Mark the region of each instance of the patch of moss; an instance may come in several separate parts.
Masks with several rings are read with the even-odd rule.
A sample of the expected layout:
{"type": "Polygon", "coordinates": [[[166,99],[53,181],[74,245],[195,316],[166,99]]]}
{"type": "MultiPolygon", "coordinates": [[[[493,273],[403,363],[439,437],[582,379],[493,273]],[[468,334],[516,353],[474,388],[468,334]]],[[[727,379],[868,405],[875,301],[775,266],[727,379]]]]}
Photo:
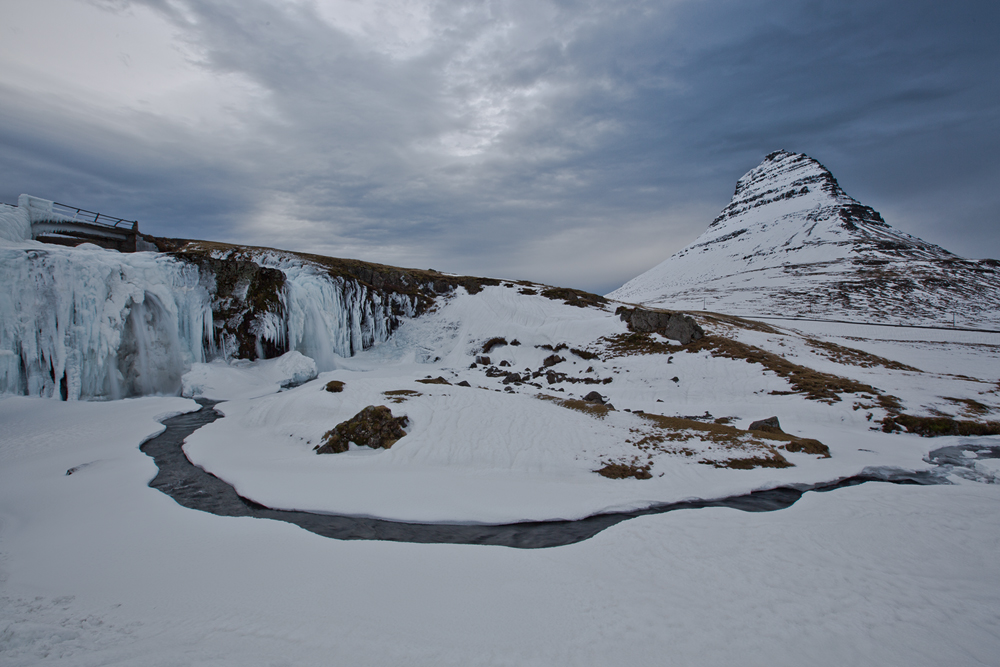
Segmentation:
{"type": "Polygon", "coordinates": [[[925,437],[948,436],[969,436],[1000,435],[1000,422],[979,422],[953,419],[948,417],[921,417],[903,414],[897,414],[888,416],[882,420],[882,431],[887,432],[897,432],[903,429],[910,433],[914,433],[925,437]]]}

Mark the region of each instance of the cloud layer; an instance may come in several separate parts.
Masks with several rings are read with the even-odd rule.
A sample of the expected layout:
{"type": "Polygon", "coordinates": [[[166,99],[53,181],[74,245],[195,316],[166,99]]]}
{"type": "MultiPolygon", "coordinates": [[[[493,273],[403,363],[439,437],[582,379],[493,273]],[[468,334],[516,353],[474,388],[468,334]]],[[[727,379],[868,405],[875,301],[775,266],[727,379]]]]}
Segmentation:
{"type": "Polygon", "coordinates": [[[25,192],[141,220],[142,229],[161,235],[252,243],[447,271],[542,280],[606,293],[692,241],[728,201],[737,178],[778,147],[805,152],[827,164],[850,195],[880,210],[890,224],[967,256],[1000,256],[998,211],[1000,90],[996,35],[1000,13],[992,3],[736,1],[620,2],[528,1],[458,2],[247,0],[49,0],[64,11],[42,13],[28,0],[16,0],[0,56],[0,194],[5,202],[25,192]]]}

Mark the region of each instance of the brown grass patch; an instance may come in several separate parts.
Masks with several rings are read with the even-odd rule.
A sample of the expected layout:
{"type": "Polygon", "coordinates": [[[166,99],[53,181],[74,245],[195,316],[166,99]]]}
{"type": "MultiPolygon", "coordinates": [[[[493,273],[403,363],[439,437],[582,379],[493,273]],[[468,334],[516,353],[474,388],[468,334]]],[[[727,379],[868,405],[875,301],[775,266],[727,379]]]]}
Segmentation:
{"type": "Polygon", "coordinates": [[[700,312],[696,316],[709,324],[721,324],[729,327],[755,331],[770,334],[783,335],[781,332],[769,325],[759,322],[745,319],[734,316],[715,313],[700,312]]]}
{"type": "Polygon", "coordinates": [[[952,419],[948,417],[920,417],[903,414],[898,414],[889,416],[882,420],[882,431],[887,432],[898,432],[904,429],[909,433],[913,433],[926,437],[949,436],[969,436],[1000,435],[1000,422],[980,422],[952,419]]]}
{"type": "Polygon", "coordinates": [[[627,478],[644,479],[650,479],[652,476],[650,472],[650,465],[641,466],[635,463],[630,464],[626,463],[620,463],[611,462],[599,469],[594,471],[603,476],[612,479],[623,479],[627,478]]]}
{"type": "Polygon", "coordinates": [[[537,394],[536,398],[552,402],[563,407],[574,410],[602,419],[612,410],[609,406],[602,404],[589,402],[577,399],[565,399],[545,394],[537,394]]]}
{"type": "Polygon", "coordinates": [[[921,370],[911,366],[862,351],[833,343],[812,338],[805,338],[805,342],[817,352],[837,363],[845,365],[851,365],[865,368],[882,367],[891,370],[895,370],[915,372],[922,372],[921,370]]]}
{"type": "Polygon", "coordinates": [[[943,397],[948,401],[960,405],[962,411],[966,416],[973,417],[980,417],[989,414],[992,410],[990,407],[973,399],[963,398],[943,397]]]}
{"type": "Polygon", "coordinates": [[[695,353],[704,350],[714,357],[741,359],[750,363],[756,363],[786,379],[792,386],[792,392],[771,392],[777,395],[799,393],[809,399],[831,403],[841,401],[840,394],[848,393],[870,395],[875,404],[858,406],[863,408],[880,407],[890,411],[900,411],[902,407],[897,398],[883,393],[870,385],[839,376],[814,370],[757,347],[717,335],[707,335],[684,346],[663,343],[653,340],[649,334],[629,333],[600,339],[611,356],[627,356],[635,354],[675,354],[681,352],[695,353]]]}
{"type": "Polygon", "coordinates": [[[771,456],[759,456],[718,461],[710,460],[705,460],[699,461],[699,463],[712,465],[717,468],[725,468],[745,470],[759,467],[768,468],[780,468],[793,467],[793,465],[777,452],[772,452],[771,456]]]}
{"type": "Polygon", "coordinates": [[[324,388],[326,392],[334,393],[338,393],[342,392],[345,385],[343,381],[332,380],[326,384],[324,388]]]}
{"type": "Polygon", "coordinates": [[[401,403],[410,398],[421,396],[421,393],[413,390],[405,389],[398,390],[391,390],[383,392],[383,395],[390,401],[394,403],[401,403]]]}

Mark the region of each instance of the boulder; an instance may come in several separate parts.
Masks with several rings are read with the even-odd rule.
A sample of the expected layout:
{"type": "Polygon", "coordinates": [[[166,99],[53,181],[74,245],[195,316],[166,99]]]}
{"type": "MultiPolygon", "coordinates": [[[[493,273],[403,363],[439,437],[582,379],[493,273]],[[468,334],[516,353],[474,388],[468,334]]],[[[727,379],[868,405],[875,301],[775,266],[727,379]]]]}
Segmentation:
{"type": "Polygon", "coordinates": [[[775,415],[766,419],[756,421],[752,422],[748,428],[751,431],[759,431],[777,433],[783,433],[778,419],[775,415]]]}
{"type": "Polygon", "coordinates": [[[322,443],[314,448],[318,454],[347,452],[350,441],[359,446],[389,449],[393,444],[406,435],[403,429],[408,423],[408,416],[394,417],[387,406],[371,406],[366,407],[352,418],[339,424],[333,429],[324,434],[322,443]]]}
{"type": "Polygon", "coordinates": [[[601,404],[605,404],[605,400],[599,392],[595,391],[592,391],[582,398],[583,401],[601,404]]]}
{"type": "Polygon", "coordinates": [[[640,333],[659,333],[669,339],[679,341],[682,345],[686,345],[705,336],[704,332],[698,324],[689,316],[678,312],[659,310],[651,310],[639,307],[631,308],[622,305],[615,311],[628,326],[629,330],[640,333]]]}

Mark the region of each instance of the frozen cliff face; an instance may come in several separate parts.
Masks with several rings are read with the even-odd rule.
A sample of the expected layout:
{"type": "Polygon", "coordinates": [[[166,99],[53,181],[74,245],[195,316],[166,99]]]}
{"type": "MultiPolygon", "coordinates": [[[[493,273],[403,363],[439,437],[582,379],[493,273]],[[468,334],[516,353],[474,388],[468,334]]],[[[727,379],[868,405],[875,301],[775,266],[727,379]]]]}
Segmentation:
{"type": "Polygon", "coordinates": [[[0,392],[75,399],[83,397],[117,397],[154,393],[177,393],[182,372],[190,363],[204,360],[212,324],[208,293],[200,284],[197,269],[172,259],[149,253],[126,255],[85,245],[74,249],[33,244],[24,247],[12,246],[0,247],[0,275],[6,288],[0,292],[0,392]]]}
{"type": "Polygon", "coordinates": [[[214,359],[268,359],[293,350],[312,358],[320,371],[334,368],[338,357],[350,356],[388,338],[401,318],[417,314],[417,299],[412,295],[381,291],[347,276],[335,276],[308,261],[280,253],[221,252],[213,256],[179,256],[151,252],[124,254],[87,245],[69,248],[7,238],[0,247],[0,277],[8,288],[0,292],[0,392],[70,399],[180,393],[182,375],[195,363],[214,359]]]}
{"type": "Polygon", "coordinates": [[[4,204],[0,204],[0,242],[19,242],[31,240],[31,221],[29,213],[26,209],[16,206],[12,206],[4,204]]]}
{"type": "Polygon", "coordinates": [[[996,262],[964,260],[939,247],[894,229],[874,210],[848,196],[825,166],[805,155],[778,150],[739,180],[732,200],[694,243],[607,296],[618,300],[672,308],[701,308],[738,314],[829,317],[912,323],[951,323],[953,314],[965,324],[1000,323],[1000,276],[996,262]]]}

